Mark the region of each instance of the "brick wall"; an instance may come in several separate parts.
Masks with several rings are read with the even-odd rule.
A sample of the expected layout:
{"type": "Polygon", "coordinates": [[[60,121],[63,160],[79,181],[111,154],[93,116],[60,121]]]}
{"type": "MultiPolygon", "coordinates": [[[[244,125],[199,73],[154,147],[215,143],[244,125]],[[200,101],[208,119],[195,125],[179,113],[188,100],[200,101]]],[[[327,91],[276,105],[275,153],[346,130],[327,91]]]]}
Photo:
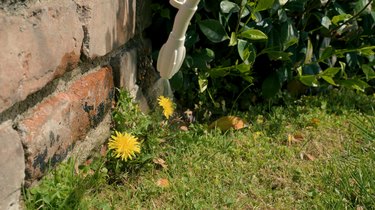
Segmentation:
{"type": "Polygon", "coordinates": [[[149,0],[62,0],[20,1],[0,1],[0,141],[2,145],[0,149],[0,209],[19,209],[20,190],[22,185],[30,186],[43,176],[48,168],[52,167],[70,156],[80,159],[86,158],[89,153],[105,141],[109,137],[110,110],[113,103],[115,86],[127,88],[137,100],[141,101],[143,109],[148,109],[147,102],[136,82],[137,78],[137,70],[139,58],[147,57],[148,48],[142,37],[142,32],[150,23],[149,0]]]}

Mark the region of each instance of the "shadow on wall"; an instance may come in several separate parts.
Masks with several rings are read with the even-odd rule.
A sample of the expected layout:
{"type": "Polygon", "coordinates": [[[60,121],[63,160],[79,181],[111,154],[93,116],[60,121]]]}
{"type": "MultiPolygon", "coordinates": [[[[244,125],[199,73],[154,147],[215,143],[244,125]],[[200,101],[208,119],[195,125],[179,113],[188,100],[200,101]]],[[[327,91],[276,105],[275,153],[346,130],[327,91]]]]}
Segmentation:
{"type": "Polygon", "coordinates": [[[136,23],[135,16],[136,1],[130,1],[118,0],[117,5],[118,3],[118,10],[116,13],[116,17],[115,24],[111,32],[111,29],[107,29],[106,35],[105,38],[106,46],[106,50],[107,52],[119,47],[129,39],[132,38],[128,35],[130,34],[134,34],[136,25],[134,24],[136,23]]]}

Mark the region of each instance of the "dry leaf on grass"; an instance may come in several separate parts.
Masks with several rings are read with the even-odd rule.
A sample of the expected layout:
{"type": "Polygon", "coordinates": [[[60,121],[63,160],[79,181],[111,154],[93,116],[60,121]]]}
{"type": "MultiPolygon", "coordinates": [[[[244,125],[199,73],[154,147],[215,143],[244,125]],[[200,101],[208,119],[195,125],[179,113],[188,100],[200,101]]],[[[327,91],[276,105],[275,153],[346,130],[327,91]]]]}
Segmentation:
{"type": "Polygon", "coordinates": [[[235,130],[238,130],[243,128],[248,127],[248,125],[244,120],[239,117],[233,116],[224,116],[215,121],[209,125],[208,129],[212,129],[217,128],[221,130],[222,131],[226,131],[232,128],[235,130]]]}
{"type": "Polygon", "coordinates": [[[159,139],[159,141],[158,139],[159,143],[165,143],[167,141],[164,139],[159,139]]]}
{"type": "Polygon", "coordinates": [[[295,143],[299,143],[303,141],[304,139],[303,135],[298,133],[296,134],[288,134],[288,144],[289,146],[295,143]]]}
{"type": "Polygon", "coordinates": [[[154,163],[160,166],[164,169],[168,169],[168,165],[166,164],[165,160],[164,160],[160,158],[154,158],[153,161],[154,163]]]}
{"type": "Polygon", "coordinates": [[[305,154],[305,156],[306,156],[308,160],[314,161],[316,159],[315,156],[314,156],[310,154],[305,154]]]}
{"type": "Polygon", "coordinates": [[[164,188],[169,186],[169,183],[168,179],[162,179],[164,178],[160,179],[156,182],[157,187],[158,186],[164,188]]]}
{"type": "Polygon", "coordinates": [[[301,154],[300,152],[300,156],[303,161],[304,159],[307,160],[313,161],[317,158],[316,157],[310,154],[302,152],[301,154]]]}
{"type": "Polygon", "coordinates": [[[184,126],[180,126],[180,130],[183,131],[188,131],[188,127],[183,125],[184,126]]]}

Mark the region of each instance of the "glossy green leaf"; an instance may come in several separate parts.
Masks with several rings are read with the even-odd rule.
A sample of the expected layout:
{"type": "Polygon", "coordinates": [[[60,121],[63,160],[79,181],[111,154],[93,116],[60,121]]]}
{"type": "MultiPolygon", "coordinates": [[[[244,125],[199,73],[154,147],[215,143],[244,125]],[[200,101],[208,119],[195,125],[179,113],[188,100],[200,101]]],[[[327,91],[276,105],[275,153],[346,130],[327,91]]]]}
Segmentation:
{"type": "Polygon", "coordinates": [[[342,15],[337,15],[332,18],[332,22],[333,24],[338,25],[339,22],[348,20],[348,19],[352,17],[352,15],[348,14],[340,14],[342,15]]]}
{"type": "Polygon", "coordinates": [[[315,75],[304,75],[299,77],[300,83],[301,81],[304,85],[312,87],[317,87],[319,84],[317,79],[315,75]]]}
{"type": "Polygon", "coordinates": [[[245,7],[242,12],[241,14],[241,18],[247,17],[250,13],[249,9],[246,7],[245,7]]]}
{"type": "Polygon", "coordinates": [[[371,10],[371,4],[369,5],[365,8],[365,7],[369,2],[371,0],[358,0],[356,4],[355,5],[354,10],[356,14],[360,12],[361,11],[362,11],[361,14],[363,15],[370,14],[371,10]]]}
{"type": "Polygon", "coordinates": [[[328,29],[329,29],[330,25],[332,25],[332,23],[329,17],[325,16],[321,19],[321,25],[328,29]]]}
{"type": "Polygon", "coordinates": [[[341,77],[344,77],[342,78],[347,79],[348,76],[347,75],[345,69],[346,71],[346,63],[345,63],[341,61],[339,61],[339,62],[341,69],[341,77]]]}
{"type": "Polygon", "coordinates": [[[223,13],[233,13],[238,12],[240,11],[240,7],[235,3],[228,1],[225,0],[220,3],[220,8],[223,13]]]}
{"type": "Polygon", "coordinates": [[[319,74],[322,76],[333,77],[342,69],[339,67],[332,67],[328,68],[319,74]]]}
{"type": "Polygon", "coordinates": [[[208,48],[203,48],[205,49],[201,49],[193,54],[191,59],[187,60],[191,63],[190,65],[191,67],[195,67],[201,69],[208,69],[209,63],[215,58],[215,54],[214,51],[208,48]]]}
{"type": "Polygon", "coordinates": [[[208,80],[206,76],[204,74],[200,74],[198,79],[199,89],[201,93],[205,91],[207,89],[208,85],[208,80]]]}
{"type": "Polygon", "coordinates": [[[277,34],[277,36],[279,36],[283,46],[283,50],[285,50],[291,46],[298,43],[298,35],[295,28],[292,23],[291,21],[286,21],[288,22],[283,23],[281,27],[281,34],[277,34]]]}
{"type": "Polygon", "coordinates": [[[188,30],[186,34],[185,47],[188,48],[189,48],[195,45],[199,40],[199,36],[197,31],[195,30],[188,30]]]}
{"type": "Polygon", "coordinates": [[[238,53],[243,61],[247,64],[254,63],[256,58],[256,50],[252,43],[249,43],[251,42],[245,40],[239,39],[238,41],[237,50],[238,48],[238,53]]]}
{"type": "Polygon", "coordinates": [[[366,76],[366,79],[367,81],[375,78],[375,72],[371,66],[364,64],[362,66],[362,70],[366,76]]]}
{"type": "Polygon", "coordinates": [[[244,73],[249,73],[251,69],[251,65],[250,64],[242,63],[243,64],[236,65],[236,68],[239,72],[244,73]]]}
{"type": "Polygon", "coordinates": [[[199,27],[203,33],[211,42],[218,43],[223,41],[229,38],[225,31],[225,30],[219,21],[211,19],[207,19],[199,22],[199,27]]]}
{"type": "Polygon", "coordinates": [[[268,50],[264,53],[267,53],[269,58],[272,60],[291,61],[290,60],[290,56],[294,55],[293,54],[289,52],[277,51],[268,51],[268,50]]]}
{"type": "Polygon", "coordinates": [[[237,36],[235,32],[232,32],[231,35],[230,39],[229,46],[233,46],[237,45],[237,36]]]}
{"type": "Polygon", "coordinates": [[[267,40],[268,38],[266,34],[259,30],[255,29],[249,29],[239,34],[240,37],[252,40],[267,40]]]}
{"type": "Polygon", "coordinates": [[[349,79],[345,80],[341,80],[339,84],[345,87],[352,88],[356,90],[358,90],[364,92],[366,88],[370,87],[367,83],[359,79],[349,79]]]}
{"type": "Polygon", "coordinates": [[[320,57],[321,62],[322,61],[331,57],[335,52],[335,50],[330,46],[328,47],[326,47],[323,51],[320,57]]]}
{"type": "Polygon", "coordinates": [[[289,0],[279,0],[279,4],[282,6],[286,4],[288,1],[289,0]]]}
{"type": "Polygon", "coordinates": [[[235,68],[231,66],[229,67],[219,67],[213,68],[208,71],[209,75],[213,78],[222,77],[224,77],[230,74],[231,70],[232,70],[235,68]]]}
{"type": "Polygon", "coordinates": [[[333,79],[332,77],[326,76],[322,76],[323,79],[327,82],[332,85],[337,86],[337,85],[333,79]]]}
{"type": "Polygon", "coordinates": [[[312,62],[313,52],[313,46],[310,39],[308,39],[308,42],[306,52],[305,59],[304,63],[306,64],[310,64],[312,62]]]}
{"type": "Polygon", "coordinates": [[[375,55],[375,46],[368,46],[370,47],[365,47],[358,49],[358,51],[361,55],[366,56],[370,56],[375,55]]]}
{"type": "Polygon", "coordinates": [[[277,12],[279,21],[282,22],[284,22],[288,20],[288,16],[286,11],[283,9],[279,9],[277,12]]]}
{"type": "Polygon", "coordinates": [[[259,0],[255,9],[256,12],[267,10],[267,9],[272,8],[273,4],[274,4],[274,0],[259,0]]]}
{"type": "Polygon", "coordinates": [[[260,12],[252,12],[251,15],[252,20],[256,21],[254,22],[258,22],[262,21],[262,16],[260,12]]]}

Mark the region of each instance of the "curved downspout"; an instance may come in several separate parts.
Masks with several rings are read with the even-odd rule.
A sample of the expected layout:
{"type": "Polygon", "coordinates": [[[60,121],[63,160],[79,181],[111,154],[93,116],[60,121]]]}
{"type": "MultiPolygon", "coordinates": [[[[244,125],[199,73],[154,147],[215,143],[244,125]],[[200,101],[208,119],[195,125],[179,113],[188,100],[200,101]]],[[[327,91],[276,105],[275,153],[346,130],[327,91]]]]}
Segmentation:
{"type": "Polygon", "coordinates": [[[159,53],[157,64],[157,69],[160,73],[161,78],[166,79],[170,79],[174,74],[178,72],[184,60],[186,52],[184,45],[186,32],[191,19],[196,11],[200,0],[170,0],[170,4],[179,10],[176,15],[172,31],[169,36],[168,40],[162,47],[159,53]]]}

